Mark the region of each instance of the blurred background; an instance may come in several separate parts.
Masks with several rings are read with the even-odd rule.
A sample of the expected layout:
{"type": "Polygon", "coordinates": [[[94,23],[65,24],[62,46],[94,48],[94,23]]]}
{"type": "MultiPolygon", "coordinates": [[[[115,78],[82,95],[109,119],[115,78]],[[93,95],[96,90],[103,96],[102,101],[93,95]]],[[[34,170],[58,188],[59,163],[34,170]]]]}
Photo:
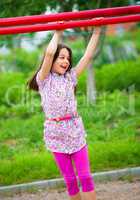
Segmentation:
{"type": "MultiPolygon", "coordinates": [[[[78,110],[83,118],[84,123],[87,134],[87,141],[89,148],[92,172],[109,170],[136,166],[140,166],[140,69],[140,23],[126,23],[124,24],[110,25],[103,27],[97,49],[91,64],[78,80],[77,91],[78,110]]],[[[6,185],[33,181],[37,180],[55,178],[60,176],[59,172],[54,162],[50,152],[46,151],[43,140],[43,131],[44,115],[40,103],[40,97],[38,93],[27,89],[26,83],[32,76],[38,68],[42,59],[45,49],[53,34],[53,30],[35,33],[0,36],[0,185],[6,185]]],[[[83,0],[47,1],[43,0],[39,1],[19,0],[0,0],[0,18],[33,15],[83,10],[120,6],[139,5],[140,1],[130,0],[118,0],[114,1],[110,0],[85,1],[83,0]]],[[[84,53],[87,44],[92,33],[92,31],[77,28],[65,30],[62,41],[72,48],[73,54],[73,66],[75,66],[84,53]]]]}

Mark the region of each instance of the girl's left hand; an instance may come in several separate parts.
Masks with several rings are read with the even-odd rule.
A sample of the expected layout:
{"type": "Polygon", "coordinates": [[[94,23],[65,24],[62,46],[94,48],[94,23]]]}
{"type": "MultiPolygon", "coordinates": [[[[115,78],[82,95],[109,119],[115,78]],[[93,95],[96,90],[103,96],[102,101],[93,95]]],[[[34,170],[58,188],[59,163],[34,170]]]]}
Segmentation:
{"type": "MultiPolygon", "coordinates": [[[[98,29],[100,30],[102,28],[99,26],[88,26],[86,27],[81,27],[81,30],[84,31],[93,31],[93,29],[99,30],[98,29]]],[[[103,17],[98,17],[96,18],[91,18],[98,21],[99,21],[105,18],[103,17]]]]}

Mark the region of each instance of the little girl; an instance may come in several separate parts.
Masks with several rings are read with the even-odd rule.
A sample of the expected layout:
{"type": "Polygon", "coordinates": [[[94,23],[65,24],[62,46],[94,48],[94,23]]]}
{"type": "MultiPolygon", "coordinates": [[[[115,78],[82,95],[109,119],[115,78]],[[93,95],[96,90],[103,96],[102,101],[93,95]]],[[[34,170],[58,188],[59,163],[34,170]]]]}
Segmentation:
{"type": "Polygon", "coordinates": [[[41,103],[43,110],[45,114],[44,131],[44,140],[46,144],[46,148],[51,152],[61,173],[64,178],[65,183],[67,187],[68,193],[70,199],[81,200],[80,189],[79,189],[76,175],[72,161],[74,162],[77,172],[82,187],[83,195],[84,200],[96,200],[94,182],[90,170],[90,165],[88,155],[88,148],[86,142],[86,135],[83,123],[81,116],[77,113],[77,103],[75,97],[75,89],[77,82],[78,78],[91,61],[96,47],[101,29],[98,26],[94,31],[84,54],[77,65],[72,68],[72,52],[70,48],[63,44],[59,44],[63,31],[55,31],[55,32],[45,52],[44,58],[39,69],[37,71],[33,77],[29,82],[29,88],[38,91],[41,96],[41,103]]]}

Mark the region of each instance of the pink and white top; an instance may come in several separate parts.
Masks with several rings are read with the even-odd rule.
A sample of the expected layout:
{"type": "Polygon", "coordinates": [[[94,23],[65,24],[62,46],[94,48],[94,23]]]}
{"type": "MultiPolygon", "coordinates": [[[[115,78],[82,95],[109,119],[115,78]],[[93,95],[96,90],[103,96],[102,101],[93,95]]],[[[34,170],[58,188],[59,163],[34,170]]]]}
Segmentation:
{"type": "MultiPolygon", "coordinates": [[[[77,103],[74,92],[74,89],[77,83],[77,79],[75,70],[73,67],[71,70],[63,75],[60,75],[56,73],[52,72],[50,72],[44,80],[40,80],[38,76],[39,72],[37,73],[36,80],[39,88],[39,92],[41,97],[41,104],[46,118],[52,118],[63,117],[69,114],[73,114],[73,113],[77,112],[77,103]]],[[[44,125],[44,139],[46,146],[47,149],[53,152],[67,153],[70,154],[80,150],[82,147],[86,145],[86,138],[87,134],[86,134],[81,116],[79,116],[68,120],[56,121],[51,121],[45,120],[44,125]]]]}

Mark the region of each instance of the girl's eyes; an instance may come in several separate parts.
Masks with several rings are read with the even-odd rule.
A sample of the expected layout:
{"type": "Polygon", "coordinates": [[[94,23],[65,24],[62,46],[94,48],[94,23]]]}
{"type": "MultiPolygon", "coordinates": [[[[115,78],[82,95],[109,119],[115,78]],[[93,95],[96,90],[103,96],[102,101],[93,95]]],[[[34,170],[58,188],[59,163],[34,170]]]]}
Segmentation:
{"type": "MultiPolygon", "coordinates": [[[[59,56],[60,59],[64,59],[66,57],[62,56],[59,56]]],[[[68,61],[70,60],[68,59],[67,59],[68,61]]]]}
{"type": "Polygon", "coordinates": [[[58,57],[64,59],[64,56],[60,56],[58,57]]]}

